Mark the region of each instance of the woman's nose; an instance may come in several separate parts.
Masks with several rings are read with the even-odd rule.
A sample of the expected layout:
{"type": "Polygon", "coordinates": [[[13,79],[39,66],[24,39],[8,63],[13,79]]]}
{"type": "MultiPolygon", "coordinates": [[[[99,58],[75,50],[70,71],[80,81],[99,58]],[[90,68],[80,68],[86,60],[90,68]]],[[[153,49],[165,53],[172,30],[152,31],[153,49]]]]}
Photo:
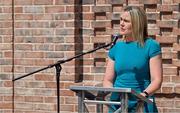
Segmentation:
{"type": "Polygon", "coordinates": [[[120,22],[121,27],[122,26],[124,26],[124,21],[122,19],[120,22]]]}

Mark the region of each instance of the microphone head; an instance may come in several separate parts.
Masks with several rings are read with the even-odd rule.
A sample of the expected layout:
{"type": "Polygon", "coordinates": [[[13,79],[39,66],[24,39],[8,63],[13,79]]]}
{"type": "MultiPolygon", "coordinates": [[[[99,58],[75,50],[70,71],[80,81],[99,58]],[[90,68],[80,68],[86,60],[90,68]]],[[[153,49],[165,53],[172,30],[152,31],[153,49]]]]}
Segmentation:
{"type": "Polygon", "coordinates": [[[121,36],[120,33],[115,33],[114,35],[113,33],[113,38],[122,38],[122,34],[121,36]]]}
{"type": "Polygon", "coordinates": [[[115,45],[117,40],[120,38],[122,38],[122,37],[119,33],[115,33],[117,34],[112,35],[112,39],[113,37],[111,44],[110,48],[111,48],[115,45]]]}

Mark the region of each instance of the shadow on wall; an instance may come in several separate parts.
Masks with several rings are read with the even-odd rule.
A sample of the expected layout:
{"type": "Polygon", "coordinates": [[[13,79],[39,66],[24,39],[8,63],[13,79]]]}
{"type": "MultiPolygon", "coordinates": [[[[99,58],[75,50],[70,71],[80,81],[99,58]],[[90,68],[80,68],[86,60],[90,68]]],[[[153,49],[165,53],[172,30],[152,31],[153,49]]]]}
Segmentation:
{"type": "MultiPolygon", "coordinates": [[[[80,55],[78,54],[82,53],[83,49],[83,40],[82,29],[83,31],[82,26],[82,19],[83,21],[82,12],[82,0],[75,0],[75,4],[74,9],[75,19],[74,23],[75,27],[74,33],[75,49],[75,55],[80,55]]],[[[78,82],[82,82],[83,80],[83,58],[82,56],[76,59],[75,60],[75,80],[76,84],[78,82]]]]}

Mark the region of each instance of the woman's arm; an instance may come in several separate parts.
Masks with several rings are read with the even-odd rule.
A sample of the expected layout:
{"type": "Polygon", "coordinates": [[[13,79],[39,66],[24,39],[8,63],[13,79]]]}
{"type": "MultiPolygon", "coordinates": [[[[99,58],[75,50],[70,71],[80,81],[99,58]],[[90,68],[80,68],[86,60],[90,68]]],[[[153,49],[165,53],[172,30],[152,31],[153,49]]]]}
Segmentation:
{"type": "Polygon", "coordinates": [[[161,86],[163,78],[162,73],[162,60],[161,55],[157,55],[157,56],[151,58],[150,61],[150,68],[151,82],[149,86],[143,91],[145,91],[150,95],[154,94],[161,86]]]}
{"type": "Polygon", "coordinates": [[[107,63],[105,75],[103,79],[103,87],[113,87],[113,82],[115,74],[114,69],[114,61],[112,59],[108,58],[108,62],[107,63]]]}

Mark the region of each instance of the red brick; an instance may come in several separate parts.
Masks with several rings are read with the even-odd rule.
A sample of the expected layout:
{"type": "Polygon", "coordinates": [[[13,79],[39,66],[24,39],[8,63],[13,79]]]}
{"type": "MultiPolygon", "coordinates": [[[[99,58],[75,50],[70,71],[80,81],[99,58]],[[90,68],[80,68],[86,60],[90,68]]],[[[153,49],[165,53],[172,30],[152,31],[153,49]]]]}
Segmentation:
{"type": "Polygon", "coordinates": [[[4,44],[5,43],[11,43],[12,41],[12,40],[11,36],[2,36],[4,44]]]}
{"type": "Polygon", "coordinates": [[[12,26],[11,22],[0,22],[0,28],[10,28],[12,26]]]}
{"type": "Polygon", "coordinates": [[[37,96],[26,96],[25,98],[25,102],[33,102],[42,103],[43,101],[43,97],[37,96]]]}
{"type": "Polygon", "coordinates": [[[4,53],[4,56],[8,58],[12,58],[12,52],[10,51],[8,51],[4,53]]]}
{"type": "Polygon", "coordinates": [[[13,86],[12,81],[4,81],[4,86],[7,87],[12,87],[13,86]]]}
{"type": "Polygon", "coordinates": [[[10,29],[0,29],[0,34],[3,35],[11,35],[12,34],[10,29]]]}
{"type": "Polygon", "coordinates": [[[46,7],[45,12],[46,13],[60,13],[61,11],[61,13],[65,11],[65,7],[63,6],[48,6],[50,7],[46,7]]]}
{"type": "MultiPolygon", "coordinates": [[[[103,52],[97,52],[93,54],[94,59],[95,58],[106,58],[107,57],[107,53],[103,52]]],[[[100,59],[99,63],[100,62],[105,62],[105,59],[100,59]]],[[[97,59],[97,60],[98,60],[99,59],[97,59]]]]}
{"type": "MultiPolygon", "coordinates": [[[[171,82],[171,76],[166,75],[165,77],[163,74],[163,82],[167,82],[167,83],[171,82]]],[[[175,75],[174,74],[174,76],[175,76],[175,75]]]]}
{"type": "Polygon", "coordinates": [[[180,35],[180,29],[179,29],[175,27],[174,29],[173,27],[173,34],[176,35],[180,35]]]}
{"type": "Polygon", "coordinates": [[[61,73],[61,80],[64,81],[74,81],[75,79],[75,74],[73,73],[74,74],[70,73],[70,74],[67,75],[67,74],[63,76],[61,73]]]}
{"type": "Polygon", "coordinates": [[[0,1],[0,5],[7,6],[9,5],[10,6],[12,1],[10,0],[4,0],[6,1],[2,0],[0,1]]]}
{"type": "Polygon", "coordinates": [[[158,107],[168,107],[173,108],[174,106],[174,101],[172,100],[162,100],[158,102],[158,107]]]}
{"type": "Polygon", "coordinates": [[[166,0],[162,1],[162,4],[172,4],[173,3],[172,0],[166,0]]]}
{"type": "Polygon", "coordinates": [[[172,86],[162,86],[162,92],[165,93],[174,93],[174,87],[172,86]]]}
{"type": "Polygon", "coordinates": [[[82,6],[82,10],[84,13],[87,12],[89,13],[91,10],[90,11],[91,7],[89,6],[82,6]]]}
{"type": "Polygon", "coordinates": [[[164,20],[169,20],[173,18],[177,18],[175,16],[174,17],[172,13],[165,12],[165,13],[161,15],[161,19],[164,20]]]}
{"type": "Polygon", "coordinates": [[[104,74],[103,74],[99,76],[95,76],[94,74],[95,77],[95,79],[94,77],[95,81],[103,81],[104,74]]]}
{"type": "MultiPolygon", "coordinates": [[[[23,7],[19,6],[20,7],[15,7],[14,10],[14,12],[19,13],[23,13],[23,7]]],[[[24,2],[23,1],[23,3],[24,3],[24,2]]]]}
{"type": "Polygon", "coordinates": [[[176,21],[157,21],[157,25],[160,27],[170,28],[174,27],[177,27],[178,26],[178,22],[176,21]]]}
{"type": "Polygon", "coordinates": [[[178,59],[173,59],[172,62],[172,64],[178,67],[180,67],[180,60],[178,59]]]}
{"type": "Polygon", "coordinates": [[[57,86],[55,82],[45,82],[45,87],[48,88],[56,88],[57,86]]]}
{"type": "Polygon", "coordinates": [[[156,29],[152,28],[154,29],[151,28],[149,29],[148,30],[148,34],[151,35],[155,35],[160,33],[160,29],[156,29]]]}
{"type": "Polygon", "coordinates": [[[110,44],[111,40],[111,36],[107,36],[101,35],[103,36],[97,36],[93,38],[93,42],[96,43],[105,43],[109,42],[110,44]]]}
{"type": "Polygon", "coordinates": [[[172,82],[176,83],[180,83],[180,77],[178,76],[172,76],[172,82]]]}
{"type": "MultiPolygon", "coordinates": [[[[150,13],[155,12],[156,12],[156,8],[158,7],[158,3],[157,5],[155,4],[148,4],[146,5],[145,6],[145,11],[148,12],[152,12],[150,13]]],[[[143,4],[142,3],[142,5],[143,5],[143,4]]],[[[143,8],[143,7],[142,6],[142,8],[143,8]]]]}
{"type": "Polygon", "coordinates": [[[61,105],[60,107],[62,112],[63,111],[74,112],[74,108],[75,110],[74,105],[61,105]]]}
{"type": "Polygon", "coordinates": [[[3,97],[4,96],[0,95],[0,101],[3,101],[3,97]]]}
{"type": "Polygon", "coordinates": [[[12,109],[12,103],[0,103],[0,109],[12,109]]]}
{"type": "MultiPolygon", "coordinates": [[[[179,93],[180,91],[180,85],[176,85],[175,89],[175,93],[179,93]]],[[[179,79],[178,76],[177,78],[179,79]]]]}
{"type": "Polygon", "coordinates": [[[21,0],[15,0],[15,5],[32,5],[33,1],[34,0],[25,0],[27,1],[21,0]]]}
{"type": "Polygon", "coordinates": [[[146,0],[148,1],[144,0],[140,0],[140,3],[145,4],[159,4],[161,2],[158,0],[146,0]]]}
{"type": "Polygon", "coordinates": [[[150,20],[156,20],[160,19],[160,15],[158,13],[150,12],[151,13],[147,12],[146,15],[147,15],[147,19],[150,20]]]}
{"type": "Polygon", "coordinates": [[[137,0],[131,0],[127,2],[129,3],[127,4],[139,4],[141,2],[137,0]]]}
{"type": "Polygon", "coordinates": [[[53,19],[53,15],[51,14],[34,14],[33,17],[35,20],[52,20],[53,19]]]}
{"type": "Polygon", "coordinates": [[[95,28],[102,28],[111,27],[111,22],[109,21],[97,21],[99,22],[95,21],[97,22],[92,22],[92,27],[95,28]]]}
{"type": "Polygon", "coordinates": [[[83,49],[86,50],[92,50],[93,48],[93,44],[87,44],[83,46],[83,49]]]}
{"type": "Polygon", "coordinates": [[[18,20],[32,20],[33,19],[33,15],[31,14],[15,14],[15,19],[18,20]]]}
{"type": "Polygon", "coordinates": [[[17,102],[24,101],[25,99],[25,97],[23,96],[18,96],[15,94],[14,100],[17,102]]]}
{"type": "Polygon", "coordinates": [[[94,76],[88,74],[84,74],[83,78],[84,76],[84,80],[89,80],[93,81],[94,80],[94,76]]]}
{"type": "Polygon", "coordinates": [[[65,97],[65,104],[77,104],[78,102],[78,101],[77,97],[65,97]]]}
{"type": "Polygon", "coordinates": [[[118,6],[114,5],[112,8],[113,13],[114,12],[118,12],[118,13],[123,11],[123,6],[119,5],[118,6]]]}
{"type": "Polygon", "coordinates": [[[161,43],[171,43],[169,44],[174,43],[178,42],[177,41],[177,37],[173,36],[175,37],[171,36],[156,36],[156,40],[161,43]]]}
{"type": "Polygon", "coordinates": [[[46,110],[51,111],[55,111],[56,110],[56,106],[55,105],[47,104],[35,104],[34,107],[35,110],[39,110],[48,111],[46,110]]]}
{"type": "Polygon", "coordinates": [[[55,0],[55,5],[71,5],[75,3],[75,0],[65,0],[67,1],[61,0],[55,0]]]}
{"type": "Polygon", "coordinates": [[[180,45],[178,43],[174,43],[173,46],[173,50],[178,51],[180,51],[180,45]]]}
{"type": "Polygon", "coordinates": [[[161,6],[157,7],[157,11],[163,12],[167,12],[178,11],[179,7],[178,5],[171,5],[167,4],[165,5],[159,5],[161,6]]]}
{"type": "Polygon", "coordinates": [[[162,58],[165,59],[170,59],[177,58],[177,56],[176,52],[163,52],[162,54],[162,58]]]}
{"type": "Polygon", "coordinates": [[[179,113],[180,111],[180,109],[176,108],[171,109],[173,108],[163,108],[163,113],[179,113]]]}
{"type": "Polygon", "coordinates": [[[4,96],[4,101],[12,101],[13,99],[13,97],[11,96],[4,96]]]}
{"type": "Polygon", "coordinates": [[[177,52],[172,50],[172,48],[167,47],[163,47],[161,48],[162,52],[162,58],[165,59],[174,59],[178,58],[177,53],[177,52]]]}
{"type": "Polygon", "coordinates": [[[3,9],[2,7],[3,13],[11,13],[12,12],[12,8],[8,7],[4,7],[3,9]]]}
{"type": "Polygon", "coordinates": [[[175,107],[180,108],[180,100],[176,101],[175,102],[175,107]]]}
{"type": "Polygon", "coordinates": [[[66,6],[66,12],[75,12],[75,7],[73,6],[66,6]]]}
{"type": "MultiPolygon", "coordinates": [[[[45,104],[46,103],[56,103],[57,102],[57,98],[55,97],[44,97],[45,104]]],[[[60,102],[62,99],[64,98],[60,98],[60,102]]]]}
{"type": "Polygon", "coordinates": [[[25,85],[27,88],[44,88],[45,87],[44,82],[41,82],[37,81],[39,82],[35,81],[37,82],[34,81],[32,82],[26,82],[25,85]]]}
{"type": "Polygon", "coordinates": [[[111,12],[112,11],[112,7],[107,5],[108,6],[93,6],[92,11],[95,12],[111,12]]]}
{"type": "Polygon", "coordinates": [[[38,5],[53,5],[53,1],[55,0],[35,0],[33,3],[33,4],[38,5]]]}
{"type": "Polygon", "coordinates": [[[32,50],[32,47],[34,47],[30,44],[18,44],[16,45],[15,46],[15,50],[32,50]]]}
{"type": "Polygon", "coordinates": [[[173,12],[172,17],[172,19],[174,19],[178,20],[180,17],[180,13],[178,12],[173,12]]]}
{"type": "Polygon", "coordinates": [[[44,56],[45,55],[41,52],[25,52],[24,55],[25,58],[43,58],[44,56]]]}
{"type": "Polygon", "coordinates": [[[69,90],[61,90],[60,93],[61,96],[74,96],[74,92],[73,92],[69,90]]]}
{"type": "Polygon", "coordinates": [[[47,66],[54,63],[52,62],[54,61],[50,60],[38,59],[36,60],[34,60],[34,65],[39,66],[47,66]]]}
{"type": "MultiPolygon", "coordinates": [[[[64,82],[64,87],[65,89],[69,89],[70,86],[74,85],[74,82],[64,82]]],[[[62,82],[61,81],[61,83],[62,83],[62,82]]]]}
{"type": "MultiPolygon", "coordinates": [[[[65,22],[65,27],[69,28],[68,27],[70,28],[75,27],[75,23],[73,22],[65,22]]],[[[86,27],[85,24],[84,27],[86,27]]],[[[59,25],[60,25],[60,24],[59,23],[59,25]]]]}
{"type": "Polygon", "coordinates": [[[16,64],[14,65],[34,65],[34,62],[33,61],[28,59],[29,60],[20,59],[16,59],[14,63],[16,64]]]}
{"type": "Polygon", "coordinates": [[[95,3],[98,4],[106,4],[106,0],[99,0],[95,3]]]}
{"type": "Polygon", "coordinates": [[[92,20],[94,19],[94,14],[92,13],[85,13],[84,15],[83,13],[83,19],[85,20],[89,20],[87,21],[92,20]]]}
{"type": "Polygon", "coordinates": [[[84,73],[91,73],[91,71],[90,67],[84,67],[83,70],[84,73]]]}
{"type": "Polygon", "coordinates": [[[36,74],[35,76],[35,80],[42,81],[53,81],[54,80],[54,76],[50,75],[42,74],[36,74]]]}
{"type": "Polygon", "coordinates": [[[180,0],[173,0],[173,3],[180,3],[180,0]]]}
{"type": "Polygon", "coordinates": [[[108,3],[114,5],[125,4],[126,2],[126,0],[108,0],[108,3]]]}
{"type": "Polygon", "coordinates": [[[7,73],[12,72],[12,66],[3,66],[2,69],[4,72],[9,72],[7,73]]]}

